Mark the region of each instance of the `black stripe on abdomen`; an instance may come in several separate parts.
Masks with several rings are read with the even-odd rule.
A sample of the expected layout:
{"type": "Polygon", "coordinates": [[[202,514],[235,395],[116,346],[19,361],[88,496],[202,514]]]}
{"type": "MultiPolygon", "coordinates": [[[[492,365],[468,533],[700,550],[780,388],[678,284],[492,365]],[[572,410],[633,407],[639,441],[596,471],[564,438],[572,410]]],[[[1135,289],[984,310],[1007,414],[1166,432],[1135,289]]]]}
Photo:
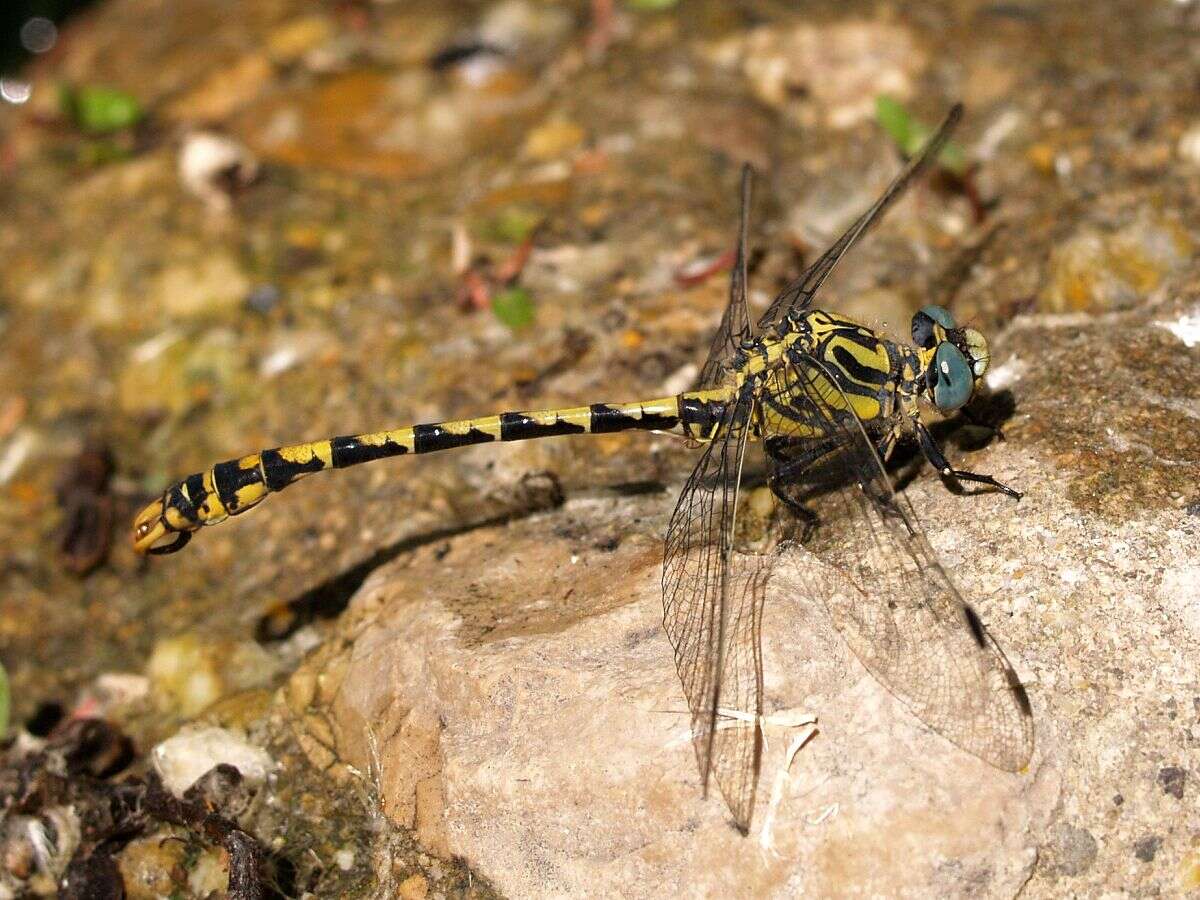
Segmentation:
{"type": "Polygon", "coordinates": [[[590,432],[595,433],[610,433],[633,429],[652,430],[670,430],[680,422],[678,416],[645,413],[639,416],[630,415],[618,407],[602,404],[594,404],[589,407],[591,418],[590,432]]]}
{"type": "Polygon", "coordinates": [[[559,419],[547,424],[540,423],[529,416],[519,412],[500,413],[500,441],[514,441],[535,438],[585,433],[586,429],[581,425],[559,419]]]}
{"type": "Polygon", "coordinates": [[[419,454],[489,442],[495,440],[495,435],[473,428],[461,433],[450,432],[438,423],[413,426],[414,442],[414,452],[419,454]]]}
{"type": "Polygon", "coordinates": [[[334,437],[331,441],[331,449],[332,467],[342,468],[379,459],[397,456],[409,452],[407,447],[389,440],[381,443],[365,443],[356,435],[334,437]]]}
{"type": "Polygon", "coordinates": [[[320,458],[314,456],[304,463],[293,462],[284,458],[278,449],[264,450],[261,454],[262,467],[268,489],[272,491],[281,490],[303,475],[321,471],[326,467],[320,458]]]}

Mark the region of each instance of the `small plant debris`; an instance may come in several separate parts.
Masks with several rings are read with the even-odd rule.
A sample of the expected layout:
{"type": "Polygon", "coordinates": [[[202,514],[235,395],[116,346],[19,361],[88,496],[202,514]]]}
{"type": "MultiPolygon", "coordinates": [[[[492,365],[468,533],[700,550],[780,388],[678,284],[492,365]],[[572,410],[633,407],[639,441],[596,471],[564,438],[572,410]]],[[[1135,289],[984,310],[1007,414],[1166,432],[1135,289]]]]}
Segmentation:
{"type": "MultiPolygon", "coordinates": [[[[933,132],[913,116],[901,103],[886,95],[876,97],[876,119],[906,158],[911,157],[923,147],[933,132]]],[[[936,161],[939,167],[959,177],[964,175],[968,167],[965,153],[961,146],[949,140],[942,149],[936,161]]]]}
{"type": "Polygon", "coordinates": [[[60,562],[65,569],[75,575],[82,577],[103,563],[109,550],[115,510],[109,484],[113,469],[111,454],[107,446],[99,440],[91,439],[65,469],[56,491],[57,501],[63,517],[57,541],[60,562]]]}
{"type": "MultiPolygon", "coordinates": [[[[971,206],[973,219],[977,225],[984,221],[993,203],[984,200],[980,195],[975,177],[979,164],[969,162],[962,146],[950,140],[942,149],[936,161],[940,175],[946,187],[963,195],[971,206]]],[[[881,94],[876,99],[876,120],[894,142],[902,155],[907,159],[919,150],[929,138],[931,130],[912,115],[907,108],[893,98],[881,94]]]]}
{"type": "Polygon", "coordinates": [[[528,291],[520,287],[509,287],[497,293],[492,297],[491,304],[494,315],[503,324],[511,329],[516,330],[526,327],[534,322],[535,312],[533,300],[528,291]]]}
{"type": "MultiPolygon", "coordinates": [[[[217,765],[179,799],[167,790],[156,773],[109,780],[127,766],[132,754],[117,762],[111,752],[113,746],[130,746],[127,737],[101,719],[76,719],[30,750],[27,744],[11,747],[0,769],[0,808],[7,819],[18,816],[29,819],[29,828],[10,830],[10,835],[40,835],[33,857],[39,867],[67,858],[59,875],[59,896],[66,898],[102,898],[126,896],[115,855],[134,838],[157,831],[163,825],[179,827],[196,839],[220,846],[228,854],[230,900],[255,900],[276,895],[265,878],[267,855],[257,840],[238,827],[233,817],[244,811],[250,801],[241,774],[232,765],[217,765]]],[[[7,878],[29,877],[35,867],[33,862],[21,872],[7,871],[7,878]]],[[[5,847],[5,858],[20,856],[16,847],[5,847]]]]}
{"type": "Polygon", "coordinates": [[[64,84],[59,88],[59,102],[62,112],[77,128],[91,135],[106,135],[131,128],[139,123],[144,116],[144,111],[138,100],[130,94],[113,88],[93,85],[75,86],[64,84]]]}
{"type": "Polygon", "coordinates": [[[717,255],[692,261],[678,268],[674,274],[674,281],[681,287],[692,287],[703,283],[714,275],[727,270],[732,267],[736,256],[736,250],[732,247],[717,255]]]}
{"type": "Polygon", "coordinates": [[[471,257],[470,241],[463,229],[457,230],[455,240],[455,256],[460,260],[456,264],[459,280],[457,298],[459,307],[468,312],[490,308],[499,321],[515,330],[531,324],[535,317],[535,305],[529,292],[516,285],[532,252],[537,225],[525,232],[518,245],[509,256],[495,264],[486,256],[471,257]]]}

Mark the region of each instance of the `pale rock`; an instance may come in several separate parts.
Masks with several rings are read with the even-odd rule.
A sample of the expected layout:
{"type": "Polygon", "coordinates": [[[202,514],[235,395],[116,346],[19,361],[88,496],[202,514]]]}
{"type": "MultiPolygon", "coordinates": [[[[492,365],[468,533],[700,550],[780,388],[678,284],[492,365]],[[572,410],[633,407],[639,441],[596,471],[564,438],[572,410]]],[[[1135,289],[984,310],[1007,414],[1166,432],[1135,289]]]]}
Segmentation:
{"type": "Polygon", "coordinates": [[[205,202],[208,207],[217,212],[226,212],[231,208],[230,189],[249,185],[258,174],[258,161],[243,144],[229,137],[213,132],[194,132],[185,138],[180,152],[178,167],[181,181],[187,190],[205,202]]]}
{"type": "Polygon", "coordinates": [[[214,247],[202,257],[188,262],[173,263],[160,272],[151,287],[151,293],[164,310],[174,316],[187,317],[233,309],[242,303],[251,287],[248,277],[232,253],[214,247]]]}
{"type": "Polygon", "coordinates": [[[1034,864],[1038,835],[1055,805],[1057,767],[1040,755],[1025,776],[999,773],[919,726],[857,665],[821,613],[783,586],[764,623],[768,713],[800,708],[821,713],[821,733],[799,752],[775,810],[768,816],[772,785],[793,729],[767,729],[768,748],[750,837],[735,832],[720,797],[702,798],[683,700],[662,626],[658,538],[640,531],[607,554],[556,538],[549,518],[462,538],[440,562],[431,552],[367,583],[359,606],[378,613],[360,626],[333,704],[337,753],[365,772],[375,758],[384,811],[443,855],[463,856],[507,895],[553,896],[619,892],[626,896],[812,891],[814,896],[845,888],[882,894],[897,886],[926,885],[955,890],[960,877],[981,879],[997,894],[1015,891],[1034,864]],[[529,572],[552,573],[534,586],[526,581],[529,572]]]}
{"type": "Polygon", "coordinates": [[[1196,123],[1187,128],[1179,139],[1177,146],[1177,152],[1181,159],[1195,166],[1200,166],[1200,123],[1196,123]]]}
{"type": "Polygon", "coordinates": [[[217,765],[226,764],[234,766],[249,785],[262,784],[275,764],[266,751],[249,741],[242,735],[228,729],[213,727],[195,727],[185,729],[157,745],[151,753],[154,767],[163,780],[165,787],[177,796],[181,796],[199,779],[217,765]]]}
{"type": "Polygon", "coordinates": [[[911,30],[898,23],[860,19],[850,19],[819,25],[806,22],[791,26],[763,26],[709,48],[713,61],[739,68],[760,100],[770,106],[792,113],[810,100],[828,127],[843,129],[873,118],[875,100],[882,93],[903,101],[913,97],[916,80],[928,63],[928,55],[911,30]]]}

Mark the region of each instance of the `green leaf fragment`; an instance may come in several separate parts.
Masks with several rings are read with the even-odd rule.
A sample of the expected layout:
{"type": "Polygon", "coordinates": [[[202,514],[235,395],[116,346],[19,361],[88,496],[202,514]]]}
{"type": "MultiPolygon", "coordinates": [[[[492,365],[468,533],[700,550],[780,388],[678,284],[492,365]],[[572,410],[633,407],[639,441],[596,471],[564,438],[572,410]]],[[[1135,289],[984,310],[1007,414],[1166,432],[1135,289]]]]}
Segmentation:
{"type": "Polygon", "coordinates": [[[535,307],[532,297],[525,289],[518,287],[510,287],[495,294],[492,299],[492,310],[498,320],[509,328],[516,330],[531,325],[535,317],[535,307]]]}
{"type": "MultiPolygon", "coordinates": [[[[876,97],[876,120],[893,141],[904,156],[910,157],[918,153],[932,134],[931,130],[913,117],[901,103],[886,95],[876,97]]],[[[954,142],[948,142],[940,152],[937,162],[940,167],[955,175],[962,176],[967,170],[967,160],[965,152],[961,146],[954,142]]]]}
{"type": "Polygon", "coordinates": [[[643,12],[654,12],[666,10],[674,7],[678,4],[678,0],[626,0],[626,4],[632,9],[643,12]]]}
{"type": "Polygon", "coordinates": [[[138,100],[128,93],[112,88],[97,86],[73,87],[64,84],[59,91],[60,106],[64,114],[81,130],[94,134],[106,134],[132,127],[143,118],[144,112],[138,100]]]}
{"type": "Polygon", "coordinates": [[[485,224],[486,237],[508,243],[519,243],[524,240],[541,224],[543,217],[538,211],[522,205],[512,205],[501,210],[485,224]]]}
{"type": "Polygon", "coordinates": [[[915,122],[907,110],[895,99],[885,95],[880,95],[875,99],[876,120],[902,152],[908,153],[911,145],[915,122]]]}

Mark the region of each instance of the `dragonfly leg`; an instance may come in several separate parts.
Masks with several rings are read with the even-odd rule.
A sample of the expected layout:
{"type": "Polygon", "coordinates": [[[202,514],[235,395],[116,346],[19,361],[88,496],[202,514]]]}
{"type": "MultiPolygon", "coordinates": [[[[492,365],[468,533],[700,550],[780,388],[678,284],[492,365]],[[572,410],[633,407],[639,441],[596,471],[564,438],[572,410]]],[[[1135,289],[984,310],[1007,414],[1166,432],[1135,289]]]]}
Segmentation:
{"type": "Polygon", "coordinates": [[[988,485],[1017,500],[1024,496],[1019,492],[998,481],[991,476],[952,468],[925,425],[918,421],[913,422],[922,452],[933,467],[944,477],[951,477],[959,481],[988,485]]]}
{"type": "Polygon", "coordinates": [[[810,538],[818,523],[818,516],[802,503],[789,495],[785,489],[785,483],[781,481],[779,474],[772,474],[768,479],[768,485],[774,495],[800,520],[802,528],[801,543],[805,542],[810,538]]]}
{"type": "Polygon", "coordinates": [[[807,541],[819,522],[819,517],[802,502],[788,492],[788,487],[795,487],[795,476],[801,474],[832,448],[825,442],[798,446],[785,438],[771,437],[764,442],[764,449],[772,463],[768,486],[774,495],[800,520],[802,526],[801,543],[807,541]]]}

